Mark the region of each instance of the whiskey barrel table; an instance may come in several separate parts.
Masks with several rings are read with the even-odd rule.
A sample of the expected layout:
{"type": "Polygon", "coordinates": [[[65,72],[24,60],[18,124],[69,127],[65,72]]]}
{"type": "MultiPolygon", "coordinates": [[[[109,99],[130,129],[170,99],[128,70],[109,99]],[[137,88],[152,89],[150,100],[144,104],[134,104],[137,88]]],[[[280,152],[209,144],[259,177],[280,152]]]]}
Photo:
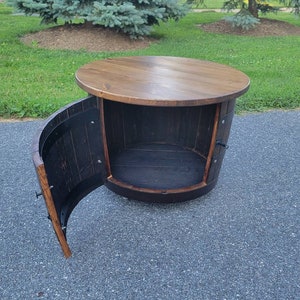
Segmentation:
{"type": "Polygon", "coordinates": [[[90,96],[72,103],[49,117],[37,135],[33,145],[33,158],[51,221],[66,257],[70,256],[71,252],[66,241],[66,228],[68,219],[72,211],[81,199],[100,185],[104,185],[118,194],[137,200],[157,202],[172,202],[190,200],[209,192],[216,184],[227,144],[231,123],[234,113],[235,99],[247,91],[249,87],[249,78],[241,72],[231,67],[211,62],[179,57],[138,56],[107,59],[93,62],[83,66],[76,72],[76,82],[90,96]]]}

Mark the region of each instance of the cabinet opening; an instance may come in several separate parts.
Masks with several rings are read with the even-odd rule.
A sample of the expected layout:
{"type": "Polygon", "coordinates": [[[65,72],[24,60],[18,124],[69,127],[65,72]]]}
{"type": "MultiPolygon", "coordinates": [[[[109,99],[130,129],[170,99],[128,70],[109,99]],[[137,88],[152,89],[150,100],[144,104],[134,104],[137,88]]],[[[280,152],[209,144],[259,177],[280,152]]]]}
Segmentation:
{"type": "Polygon", "coordinates": [[[104,101],[105,126],[111,173],[114,178],[133,187],[157,190],[168,190],[184,188],[202,183],[211,142],[217,105],[189,107],[158,107],[134,105],[108,101],[104,101]]]}

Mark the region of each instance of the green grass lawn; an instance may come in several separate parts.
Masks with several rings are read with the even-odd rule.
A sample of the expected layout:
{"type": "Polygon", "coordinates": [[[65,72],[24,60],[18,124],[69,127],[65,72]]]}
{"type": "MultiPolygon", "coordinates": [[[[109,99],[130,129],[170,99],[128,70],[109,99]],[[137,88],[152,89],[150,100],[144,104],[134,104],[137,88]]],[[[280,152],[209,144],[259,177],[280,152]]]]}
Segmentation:
{"type": "MultiPolygon", "coordinates": [[[[89,53],[85,51],[68,51],[40,49],[33,44],[30,48],[19,41],[19,37],[29,32],[38,31],[46,27],[39,24],[40,19],[36,17],[28,17],[17,15],[11,15],[10,10],[0,3],[0,79],[0,117],[43,117],[47,116],[62,106],[86,95],[75,83],[74,76],[77,69],[84,64],[99,59],[115,56],[150,55],[164,55],[188,57],[218,62],[232,66],[246,73],[251,78],[251,86],[248,92],[237,100],[237,112],[263,111],[273,109],[292,109],[300,107],[300,36],[270,37],[253,37],[213,34],[204,32],[195,25],[200,23],[213,22],[222,18],[224,14],[211,12],[201,13],[190,13],[178,23],[170,22],[156,27],[153,35],[160,38],[158,43],[153,44],[148,48],[134,51],[111,53],[100,52],[96,53],[89,53]]],[[[300,20],[288,13],[280,13],[269,17],[287,21],[300,27],[300,20]]]]}

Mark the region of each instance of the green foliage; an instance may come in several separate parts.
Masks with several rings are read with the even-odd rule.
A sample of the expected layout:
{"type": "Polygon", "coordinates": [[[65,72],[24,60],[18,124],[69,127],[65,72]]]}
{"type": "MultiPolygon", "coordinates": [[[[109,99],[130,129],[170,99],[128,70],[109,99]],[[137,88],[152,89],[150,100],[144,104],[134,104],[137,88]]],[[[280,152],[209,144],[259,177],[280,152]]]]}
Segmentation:
{"type": "MultiPolygon", "coordinates": [[[[20,42],[19,37],[27,33],[37,31],[50,27],[49,25],[40,26],[38,17],[27,17],[19,15],[0,14],[0,74],[0,117],[45,117],[67,104],[86,95],[74,82],[74,76],[77,69],[84,64],[107,57],[141,55],[162,55],[187,57],[212,61],[232,66],[246,73],[251,78],[251,86],[248,92],[238,99],[236,108],[238,113],[253,111],[263,111],[273,109],[291,109],[300,107],[300,88],[299,83],[300,65],[296,63],[299,59],[300,36],[270,37],[255,37],[206,33],[198,27],[199,23],[209,23],[217,21],[224,17],[223,13],[208,12],[204,13],[190,13],[185,17],[176,22],[172,20],[154,27],[154,32],[152,36],[159,37],[158,41],[147,48],[133,51],[119,52],[95,52],[40,49],[36,46],[26,46],[20,42]]],[[[292,23],[296,26],[300,26],[300,19],[296,18],[291,14],[280,12],[276,15],[271,15],[278,20],[292,23]]],[[[4,6],[0,2],[0,9],[4,6]]]]}
{"type": "Polygon", "coordinates": [[[257,4],[257,8],[261,13],[265,15],[265,14],[269,13],[273,12],[271,13],[276,13],[280,10],[278,9],[280,8],[272,6],[267,3],[258,2],[257,4]]]}
{"type": "Polygon", "coordinates": [[[150,34],[154,25],[160,22],[165,22],[171,19],[178,20],[184,16],[188,10],[188,6],[184,4],[180,4],[178,0],[156,0],[152,1],[148,0],[100,0],[96,1],[90,0],[15,0],[15,6],[21,11],[28,15],[37,14],[41,17],[43,23],[56,23],[58,19],[62,19],[65,23],[70,23],[75,19],[82,18],[85,22],[89,22],[107,27],[114,28],[127,34],[134,38],[150,34]]]}
{"type": "Polygon", "coordinates": [[[279,0],[280,2],[281,3],[282,3],[287,6],[292,8],[295,14],[299,16],[300,14],[300,0],[279,0]]]}
{"type": "MultiPolygon", "coordinates": [[[[223,8],[227,10],[230,10],[240,8],[247,8],[250,1],[250,0],[246,1],[242,0],[225,0],[223,4],[223,8]]],[[[256,2],[258,11],[259,11],[264,14],[270,12],[276,12],[279,10],[273,5],[268,4],[272,1],[264,0],[253,0],[251,1],[256,2]]],[[[293,12],[297,15],[299,15],[300,13],[300,0],[275,0],[279,3],[285,6],[292,8],[293,12]]]]}
{"type": "MultiPolygon", "coordinates": [[[[242,9],[248,9],[249,0],[247,5],[247,1],[239,0],[225,0],[223,4],[223,9],[225,9],[228,11],[235,9],[241,8],[242,9]]],[[[264,14],[271,12],[273,12],[273,13],[278,11],[278,8],[275,7],[270,5],[267,0],[255,0],[256,4],[257,10],[264,14]]],[[[283,0],[279,0],[281,1],[283,0]]]]}
{"type": "Polygon", "coordinates": [[[197,8],[201,6],[205,8],[207,8],[206,3],[205,5],[205,0],[187,0],[186,2],[188,3],[186,4],[193,5],[197,8]]]}
{"type": "MultiPolygon", "coordinates": [[[[230,22],[234,27],[240,27],[243,29],[248,30],[254,27],[260,21],[256,17],[258,16],[258,12],[265,14],[271,12],[276,13],[280,10],[276,7],[269,5],[267,0],[250,0],[246,1],[242,0],[224,0],[223,8],[229,11],[233,9],[241,8],[240,12],[238,12],[235,16],[227,17],[226,20],[230,22]],[[252,9],[250,4],[250,3],[252,3],[252,9]]],[[[279,2],[293,8],[294,13],[299,16],[300,0],[279,0],[279,2]]]]}
{"type": "Polygon", "coordinates": [[[12,8],[7,6],[0,2],[0,14],[7,14],[12,12],[12,8]]]}
{"type": "Polygon", "coordinates": [[[227,10],[228,11],[239,8],[246,8],[247,6],[246,2],[245,2],[242,0],[228,0],[224,1],[223,5],[223,9],[227,10]]]}
{"type": "Polygon", "coordinates": [[[233,16],[228,16],[224,18],[226,21],[230,22],[233,27],[239,27],[245,30],[248,30],[253,28],[260,22],[258,18],[253,17],[249,11],[243,8],[237,14],[233,16]]]}
{"type": "Polygon", "coordinates": [[[278,9],[271,6],[264,0],[248,1],[248,5],[244,0],[226,0],[223,5],[223,9],[229,11],[240,8],[241,9],[236,15],[227,17],[225,20],[231,23],[233,27],[239,27],[245,30],[253,29],[259,22],[258,15],[258,10],[264,14],[271,12],[277,12],[278,9]],[[250,1],[252,3],[252,7],[250,10],[250,1]]]}

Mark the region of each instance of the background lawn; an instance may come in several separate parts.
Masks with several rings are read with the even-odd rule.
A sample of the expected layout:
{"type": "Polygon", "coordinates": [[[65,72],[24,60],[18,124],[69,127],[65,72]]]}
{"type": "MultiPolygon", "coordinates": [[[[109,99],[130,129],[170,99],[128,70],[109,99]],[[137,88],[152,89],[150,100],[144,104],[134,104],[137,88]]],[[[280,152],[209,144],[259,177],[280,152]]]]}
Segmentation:
{"type": "MultiPolygon", "coordinates": [[[[133,51],[112,53],[107,52],[89,53],[85,51],[68,51],[39,49],[34,42],[30,47],[20,43],[19,37],[29,32],[38,31],[47,27],[40,25],[40,19],[36,17],[27,17],[19,15],[12,15],[11,10],[0,3],[0,18],[1,22],[0,35],[0,117],[45,117],[64,105],[86,95],[75,83],[74,76],[77,69],[84,64],[99,59],[116,56],[149,55],[163,55],[189,57],[213,61],[232,66],[246,73],[251,78],[251,86],[248,92],[237,100],[237,112],[262,111],[273,109],[291,109],[300,107],[300,36],[268,37],[253,37],[215,34],[204,32],[195,25],[202,23],[213,22],[223,18],[225,14],[213,12],[197,13],[190,13],[178,23],[170,22],[156,27],[153,36],[159,37],[159,41],[145,49],[133,51]]],[[[278,13],[277,15],[271,14],[267,17],[288,21],[300,27],[300,19],[296,19],[291,13],[278,13]]]]}

